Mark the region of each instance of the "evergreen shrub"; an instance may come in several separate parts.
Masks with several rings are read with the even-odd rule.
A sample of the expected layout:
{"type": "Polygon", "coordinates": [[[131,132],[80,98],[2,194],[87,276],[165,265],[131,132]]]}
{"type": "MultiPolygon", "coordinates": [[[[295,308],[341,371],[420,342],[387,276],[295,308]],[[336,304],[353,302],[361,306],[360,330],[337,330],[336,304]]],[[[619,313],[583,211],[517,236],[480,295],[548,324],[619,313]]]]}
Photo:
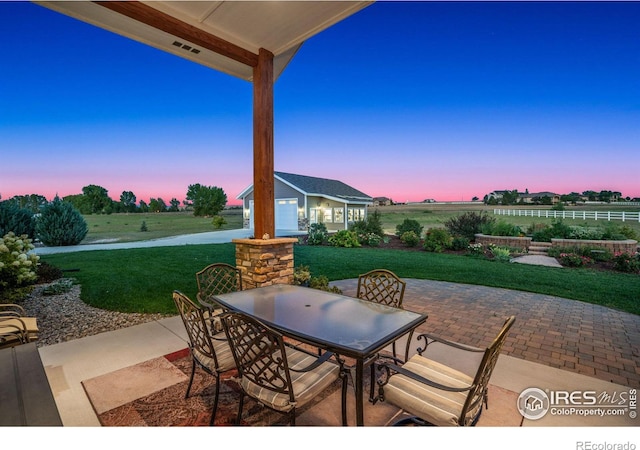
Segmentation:
{"type": "Polygon", "coordinates": [[[70,203],[62,200],[57,196],[51,203],[43,207],[41,215],[37,220],[35,229],[36,235],[41,242],[48,246],[62,246],[77,245],[85,238],[88,231],[88,227],[86,222],[78,210],[70,203]]]}

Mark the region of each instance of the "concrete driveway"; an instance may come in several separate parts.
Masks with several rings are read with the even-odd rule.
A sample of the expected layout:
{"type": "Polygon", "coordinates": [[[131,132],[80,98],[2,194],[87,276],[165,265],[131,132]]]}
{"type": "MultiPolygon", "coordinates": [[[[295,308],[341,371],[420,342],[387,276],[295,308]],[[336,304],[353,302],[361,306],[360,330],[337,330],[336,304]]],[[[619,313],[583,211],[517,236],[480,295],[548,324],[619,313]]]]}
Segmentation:
{"type": "MultiPolygon", "coordinates": [[[[163,238],[123,243],[114,242],[104,243],[84,244],[72,246],[48,247],[36,247],[33,252],[38,255],[43,255],[83,251],[117,249],[142,248],[169,246],[227,243],[235,239],[253,237],[253,229],[236,229],[234,230],[229,230],[189,234],[163,238]]],[[[291,236],[306,235],[305,231],[276,230],[276,236],[291,236]]]]}

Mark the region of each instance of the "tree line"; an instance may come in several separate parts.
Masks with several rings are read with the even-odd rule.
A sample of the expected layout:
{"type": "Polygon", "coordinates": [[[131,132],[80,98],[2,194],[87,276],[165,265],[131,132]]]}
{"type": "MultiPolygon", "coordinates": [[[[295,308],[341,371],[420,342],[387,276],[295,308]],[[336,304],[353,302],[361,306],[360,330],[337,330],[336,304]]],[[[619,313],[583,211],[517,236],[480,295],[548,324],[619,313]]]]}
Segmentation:
{"type": "MultiPolygon", "coordinates": [[[[183,210],[191,210],[195,216],[214,216],[223,210],[227,203],[227,196],[223,189],[215,186],[207,186],[197,183],[188,186],[186,198],[182,203],[174,197],[167,203],[161,198],[151,198],[148,204],[143,200],[138,201],[136,195],[131,191],[124,191],[120,194],[119,201],[114,200],[108,195],[108,190],[101,186],[92,184],[82,188],[82,193],[65,196],[60,200],[70,203],[83,215],[121,213],[176,212],[183,210]]],[[[50,203],[44,196],[37,194],[29,194],[27,195],[18,195],[4,201],[0,199],[0,203],[7,202],[18,208],[27,210],[34,214],[38,214],[50,203]]]]}

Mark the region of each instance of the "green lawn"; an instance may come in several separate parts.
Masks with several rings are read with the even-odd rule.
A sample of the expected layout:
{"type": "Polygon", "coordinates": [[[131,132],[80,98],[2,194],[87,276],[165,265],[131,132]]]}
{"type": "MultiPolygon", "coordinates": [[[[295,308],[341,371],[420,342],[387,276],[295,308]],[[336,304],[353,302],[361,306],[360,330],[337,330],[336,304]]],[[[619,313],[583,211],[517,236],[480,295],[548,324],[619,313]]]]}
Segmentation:
{"type": "MultiPolygon", "coordinates": [[[[212,223],[212,217],[195,217],[192,212],[176,212],[174,213],[122,213],[105,215],[101,214],[93,214],[83,216],[88,226],[88,233],[82,244],[110,241],[115,242],[128,242],[161,238],[184,234],[216,231],[212,223]],[[141,226],[144,221],[148,231],[142,233],[141,226]]],[[[242,228],[242,209],[230,209],[220,213],[227,223],[221,229],[235,229],[242,228]]]]}
{"type": "MultiPolygon", "coordinates": [[[[404,278],[429,279],[514,289],[563,297],[602,305],[640,315],[640,303],[637,296],[640,291],[640,276],[631,274],[600,272],[588,269],[562,269],[539,266],[503,263],[457,255],[365,248],[347,248],[295,246],[295,265],[309,265],[313,276],[324,275],[331,280],[354,278],[372,268],[388,268],[404,278]]],[[[42,256],[42,260],[64,269],[80,269],[67,274],[76,278],[82,284],[82,299],[89,304],[101,308],[126,312],[175,313],[175,308],[171,299],[171,291],[177,289],[194,298],[196,293],[195,273],[212,262],[226,262],[235,265],[235,246],[231,243],[187,246],[121,250],[90,251],[42,256]]]]}

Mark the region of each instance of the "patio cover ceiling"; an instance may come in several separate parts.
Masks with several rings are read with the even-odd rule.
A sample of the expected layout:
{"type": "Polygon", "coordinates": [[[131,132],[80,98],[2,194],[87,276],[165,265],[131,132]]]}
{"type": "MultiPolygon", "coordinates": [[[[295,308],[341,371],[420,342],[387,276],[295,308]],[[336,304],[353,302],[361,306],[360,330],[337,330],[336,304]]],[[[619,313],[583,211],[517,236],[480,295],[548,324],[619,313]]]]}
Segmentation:
{"type": "Polygon", "coordinates": [[[37,4],[206,66],[249,81],[253,79],[253,68],[257,63],[259,49],[264,48],[273,54],[274,79],[280,75],[305,40],[360,10],[373,2],[368,1],[153,1],[136,2],[36,1],[37,4]]]}
{"type": "Polygon", "coordinates": [[[273,84],[305,40],[373,3],[372,1],[229,1],[35,1],[40,5],[219,71],[253,82],[253,123],[254,237],[275,238],[273,106],[273,84]]]}

